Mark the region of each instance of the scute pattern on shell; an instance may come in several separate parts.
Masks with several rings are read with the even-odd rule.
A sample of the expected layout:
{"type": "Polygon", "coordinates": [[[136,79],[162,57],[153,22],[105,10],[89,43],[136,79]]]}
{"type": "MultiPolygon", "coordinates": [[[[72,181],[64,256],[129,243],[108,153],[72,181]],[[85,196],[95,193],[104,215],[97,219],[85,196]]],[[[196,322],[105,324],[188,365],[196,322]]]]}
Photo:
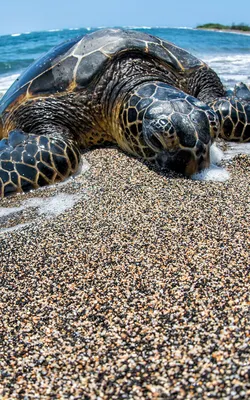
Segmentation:
{"type": "Polygon", "coordinates": [[[20,79],[16,81],[2,99],[0,113],[3,113],[7,108],[11,109],[12,103],[40,95],[47,96],[65,92],[76,91],[88,86],[90,82],[94,79],[96,75],[101,74],[116,56],[135,53],[145,54],[148,57],[156,58],[168,68],[179,72],[202,67],[204,63],[188,52],[178,47],[171,43],[144,33],[119,29],[106,29],[89,34],[82,37],[75,38],[60,45],[54,48],[30,66],[20,79]]]}

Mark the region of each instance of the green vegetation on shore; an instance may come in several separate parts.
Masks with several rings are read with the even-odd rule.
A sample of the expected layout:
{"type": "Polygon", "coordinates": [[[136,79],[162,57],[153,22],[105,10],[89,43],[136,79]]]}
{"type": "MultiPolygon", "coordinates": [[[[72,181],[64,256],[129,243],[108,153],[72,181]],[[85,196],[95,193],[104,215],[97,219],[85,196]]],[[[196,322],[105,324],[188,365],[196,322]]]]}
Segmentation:
{"type": "Polygon", "coordinates": [[[243,23],[239,24],[232,24],[231,26],[227,25],[223,25],[218,23],[206,23],[208,24],[199,25],[195,28],[200,29],[212,29],[225,30],[229,30],[246,31],[250,31],[250,26],[247,25],[243,23]]]}

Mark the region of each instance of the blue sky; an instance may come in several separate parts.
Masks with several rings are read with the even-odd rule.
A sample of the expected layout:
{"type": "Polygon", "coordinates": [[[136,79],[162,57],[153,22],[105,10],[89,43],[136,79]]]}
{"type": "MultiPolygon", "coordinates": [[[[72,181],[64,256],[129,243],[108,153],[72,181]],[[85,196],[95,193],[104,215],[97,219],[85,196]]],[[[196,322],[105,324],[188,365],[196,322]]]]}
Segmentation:
{"type": "Polygon", "coordinates": [[[40,30],[70,28],[74,27],[121,26],[162,26],[177,27],[183,26],[194,27],[198,24],[209,22],[217,22],[225,24],[238,23],[243,22],[250,25],[250,0],[244,0],[136,0],[21,0],[3,0],[1,6],[1,15],[0,34],[40,30]]]}

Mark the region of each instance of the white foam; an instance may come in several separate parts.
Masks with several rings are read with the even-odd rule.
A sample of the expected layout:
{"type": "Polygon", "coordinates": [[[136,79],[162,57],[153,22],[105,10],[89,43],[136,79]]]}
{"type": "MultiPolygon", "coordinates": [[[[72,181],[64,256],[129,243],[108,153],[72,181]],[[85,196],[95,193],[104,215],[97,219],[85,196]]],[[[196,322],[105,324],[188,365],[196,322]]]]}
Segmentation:
{"type": "Polygon", "coordinates": [[[68,194],[62,193],[55,196],[48,198],[34,198],[30,199],[25,202],[25,208],[37,208],[38,215],[57,216],[71,208],[80,200],[83,195],[81,194],[68,194]]]}
{"type": "Polygon", "coordinates": [[[208,31],[212,31],[218,33],[229,34],[233,34],[240,35],[249,36],[249,33],[242,31],[224,30],[220,30],[208,29],[208,31]]]}
{"type": "Polygon", "coordinates": [[[195,30],[195,28],[183,26],[179,27],[175,27],[175,29],[180,29],[191,30],[195,30]]]}
{"type": "Polygon", "coordinates": [[[241,64],[245,64],[250,61],[250,55],[248,54],[225,54],[221,53],[223,54],[213,55],[204,54],[204,61],[211,63],[224,63],[237,64],[237,63],[241,64]]]}
{"type": "Polygon", "coordinates": [[[206,181],[211,181],[224,182],[228,180],[230,176],[229,172],[225,169],[216,165],[212,164],[211,165],[211,166],[191,176],[191,179],[195,180],[206,181]]]}
{"type": "Polygon", "coordinates": [[[20,207],[6,208],[0,207],[0,217],[4,217],[24,210],[30,208],[37,208],[37,213],[40,215],[44,214],[57,216],[62,213],[68,209],[73,207],[75,203],[79,201],[84,194],[72,194],[60,193],[52,197],[46,198],[40,198],[38,197],[29,199],[23,202],[20,207]]]}
{"type": "Polygon", "coordinates": [[[224,152],[220,149],[219,149],[215,143],[211,146],[210,151],[210,160],[211,164],[209,168],[203,170],[198,173],[192,175],[191,179],[195,180],[214,181],[222,182],[227,181],[230,177],[229,172],[224,168],[219,166],[223,160],[230,160],[234,157],[240,154],[246,154],[250,156],[250,143],[244,143],[226,142],[227,149],[224,152]]]}
{"type": "Polygon", "coordinates": [[[227,145],[227,149],[224,151],[223,156],[223,160],[229,160],[236,156],[240,154],[245,154],[250,156],[250,143],[243,143],[227,142],[226,145],[227,145]]]}
{"type": "Polygon", "coordinates": [[[133,30],[140,29],[146,30],[150,30],[153,28],[150,26],[126,26],[122,27],[125,28],[133,30]]]}
{"type": "Polygon", "coordinates": [[[14,74],[12,75],[11,75],[0,77],[0,93],[3,94],[8,90],[12,83],[18,78],[19,74],[14,74]]]}
{"type": "Polygon", "coordinates": [[[223,154],[224,155],[222,150],[218,148],[216,144],[214,143],[210,148],[210,163],[212,164],[219,165],[221,162],[223,158],[223,154]]]}
{"type": "MultiPolygon", "coordinates": [[[[72,194],[60,193],[52,197],[46,198],[32,198],[22,202],[22,204],[18,207],[6,208],[0,207],[0,218],[8,216],[11,214],[15,214],[21,211],[32,208],[36,208],[36,212],[38,216],[44,215],[48,218],[54,217],[59,215],[63,213],[74,206],[86,193],[72,194]]],[[[33,221],[21,224],[19,224],[9,228],[4,228],[0,230],[0,233],[10,232],[21,228],[28,225],[32,222],[37,221],[36,217],[33,221]]]]}
{"type": "Polygon", "coordinates": [[[81,156],[81,159],[78,171],[75,173],[74,177],[84,173],[88,170],[89,170],[91,166],[84,156],[81,156]]]}
{"type": "Polygon", "coordinates": [[[228,180],[230,176],[229,172],[226,169],[219,166],[222,160],[224,155],[222,151],[218,148],[216,144],[214,143],[210,148],[210,160],[211,164],[210,167],[192,175],[191,179],[195,180],[206,181],[212,181],[223,182],[228,180]]]}
{"type": "Polygon", "coordinates": [[[16,34],[11,34],[12,37],[17,37],[21,35],[21,33],[14,33],[16,34]]]}
{"type": "Polygon", "coordinates": [[[250,77],[245,77],[247,76],[243,74],[239,74],[234,73],[230,74],[224,74],[222,77],[221,75],[221,79],[225,87],[232,90],[237,82],[243,82],[247,85],[250,85],[250,77]]]}
{"type": "Polygon", "coordinates": [[[0,210],[0,218],[3,217],[7,216],[14,213],[22,211],[25,208],[23,207],[19,207],[7,208],[1,207],[0,210]]]}
{"type": "Polygon", "coordinates": [[[249,68],[250,60],[250,54],[223,54],[223,53],[215,55],[211,55],[200,53],[202,54],[197,55],[206,62],[211,68],[215,70],[222,80],[224,85],[229,89],[234,87],[235,83],[243,81],[247,84],[250,84],[249,68]]]}

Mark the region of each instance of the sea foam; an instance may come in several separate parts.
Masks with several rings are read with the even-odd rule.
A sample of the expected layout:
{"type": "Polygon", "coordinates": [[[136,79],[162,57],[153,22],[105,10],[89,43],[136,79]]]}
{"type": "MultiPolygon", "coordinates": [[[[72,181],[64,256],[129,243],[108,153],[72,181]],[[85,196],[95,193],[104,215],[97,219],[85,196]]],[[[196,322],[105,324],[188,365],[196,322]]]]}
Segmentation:
{"type": "Polygon", "coordinates": [[[73,207],[75,203],[83,197],[83,193],[75,194],[60,193],[56,195],[51,197],[45,198],[36,197],[23,201],[19,207],[15,207],[9,208],[0,207],[0,218],[5,217],[10,215],[24,210],[30,208],[37,208],[37,214],[40,215],[57,216],[69,209],[73,207]]]}
{"type": "Polygon", "coordinates": [[[194,180],[207,181],[212,181],[223,182],[227,181],[230,177],[230,176],[229,172],[225,169],[219,166],[212,164],[211,163],[210,167],[203,170],[198,173],[194,174],[190,177],[194,180]]]}
{"type": "Polygon", "coordinates": [[[5,93],[14,81],[18,78],[19,74],[13,74],[11,75],[3,76],[1,77],[0,75],[0,97],[5,93]]]}
{"type": "Polygon", "coordinates": [[[225,160],[229,160],[236,156],[240,154],[245,154],[250,156],[250,143],[243,143],[227,142],[227,148],[224,152],[223,155],[223,159],[225,160]]]}
{"type": "Polygon", "coordinates": [[[210,163],[211,161],[210,167],[192,175],[191,179],[195,180],[208,181],[212,181],[223,182],[227,181],[230,177],[230,175],[228,171],[224,168],[220,166],[220,164],[223,158],[223,152],[215,145],[217,144],[213,144],[210,149],[210,163]]]}
{"type": "MultiPolygon", "coordinates": [[[[48,218],[55,217],[59,215],[72,208],[79,200],[85,196],[85,192],[80,192],[82,193],[76,194],[60,193],[54,196],[46,198],[42,198],[38,197],[33,198],[23,201],[19,207],[6,208],[0,207],[0,218],[8,217],[12,214],[16,214],[25,210],[34,208],[36,209],[35,213],[38,217],[42,215],[48,218]]],[[[11,231],[20,229],[29,225],[37,220],[37,218],[35,218],[30,221],[26,223],[16,225],[9,228],[3,228],[0,230],[0,234],[11,231]]]]}

